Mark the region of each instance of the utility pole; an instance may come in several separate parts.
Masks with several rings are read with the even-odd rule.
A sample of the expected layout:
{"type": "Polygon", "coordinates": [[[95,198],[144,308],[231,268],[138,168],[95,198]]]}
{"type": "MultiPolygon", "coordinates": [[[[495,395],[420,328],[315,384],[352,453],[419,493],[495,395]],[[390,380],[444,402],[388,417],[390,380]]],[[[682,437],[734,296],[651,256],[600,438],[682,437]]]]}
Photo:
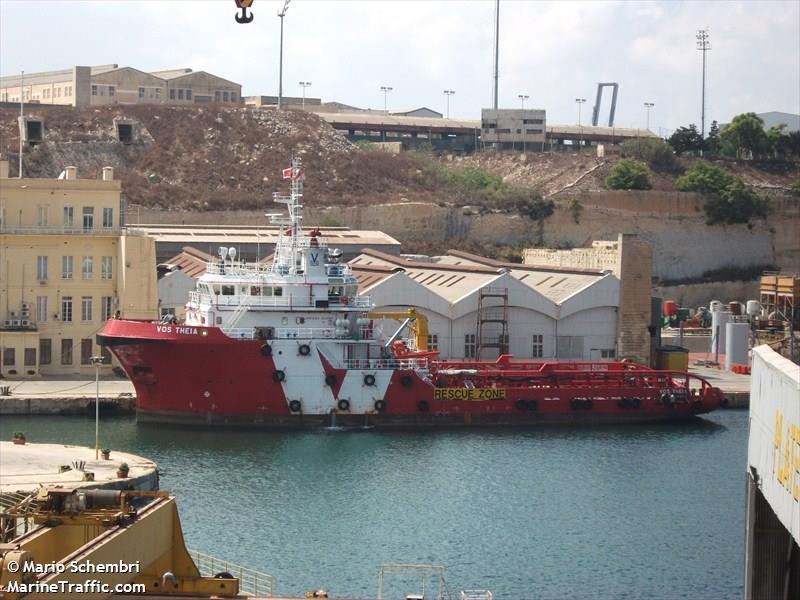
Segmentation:
{"type": "Polygon", "coordinates": [[[581,110],[582,104],[586,102],[586,98],[576,98],[575,101],[578,107],[578,115],[579,137],[579,148],[582,147],[582,137],[581,114],[581,110]]]}
{"type": "Polygon", "coordinates": [[[494,81],[493,104],[493,109],[498,110],[498,89],[499,67],[499,22],[500,0],[496,0],[495,13],[495,37],[494,60],[494,81]]]}
{"type": "Polygon", "coordinates": [[[312,85],[311,82],[308,82],[300,81],[299,84],[302,88],[302,102],[301,107],[304,111],[306,88],[312,85]]]}
{"type": "Polygon", "coordinates": [[[284,18],[289,6],[290,0],[285,0],[284,7],[276,14],[280,19],[280,40],[279,63],[279,82],[278,105],[279,111],[282,107],[282,83],[283,49],[284,18]]]}
{"type": "Polygon", "coordinates": [[[446,118],[449,119],[450,117],[450,96],[454,95],[456,91],[452,90],[444,90],[443,93],[446,97],[447,101],[446,118]]]}
{"type": "Polygon", "coordinates": [[[20,111],[19,134],[19,161],[18,178],[23,179],[23,138],[24,116],[24,70],[21,71],[20,94],[20,111]]]}
{"type": "Polygon", "coordinates": [[[103,362],[103,356],[90,356],[90,363],[94,366],[95,372],[96,393],[95,396],[95,460],[99,460],[99,370],[100,366],[103,362]]]}
{"type": "Polygon", "coordinates": [[[644,102],[644,106],[646,110],[646,128],[649,132],[649,122],[650,110],[654,105],[654,103],[650,102],[644,102]]]}
{"type": "Polygon", "coordinates": [[[709,32],[708,28],[698,30],[696,35],[697,41],[697,49],[702,52],[702,84],[701,107],[701,137],[705,139],[705,131],[704,127],[705,123],[705,115],[706,65],[706,52],[711,49],[709,37],[709,32]]]}

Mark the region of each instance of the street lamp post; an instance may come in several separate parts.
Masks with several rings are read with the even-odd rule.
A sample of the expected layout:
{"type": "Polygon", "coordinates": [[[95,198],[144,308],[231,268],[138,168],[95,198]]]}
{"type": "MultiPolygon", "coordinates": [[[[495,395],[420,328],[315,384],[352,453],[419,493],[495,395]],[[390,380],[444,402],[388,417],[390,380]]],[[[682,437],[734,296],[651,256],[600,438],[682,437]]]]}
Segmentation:
{"type": "Polygon", "coordinates": [[[654,105],[654,103],[650,102],[644,102],[644,106],[646,110],[646,128],[649,132],[649,122],[650,110],[654,105]]]}
{"type": "Polygon", "coordinates": [[[95,381],[96,385],[95,406],[95,460],[99,460],[99,369],[101,364],[103,364],[103,356],[90,356],[90,363],[95,367],[95,381]]]}
{"type": "Polygon", "coordinates": [[[390,93],[393,89],[393,88],[389,86],[381,86],[380,89],[384,94],[384,112],[388,114],[387,104],[388,100],[387,99],[389,91],[390,93]]]}
{"type": "Polygon", "coordinates": [[[308,82],[300,81],[299,84],[302,88],[302,102],[301,107],[304,111],[306,88],[312,85],[311,82],[308,82]]]}
{"type": "MultiPolygon", "coordinates": [[[[527,132],[525,126],[525,120],[526,119],[522,118],[522,126],[521,130],[522,132],[523,150],[523,154],[527,153],[526,152],[526,140],[527,132]]],[[[521,102],[521,109],[524,110],[525,101],[529,99],[529,95],[519,94],[518,97],[521,102]]]]}
{"type": "Polygon", "coordinates": [[[581,114],[581,110],[582,104],[586,102],[586,98],[576,98],[575,101],[578,107],[578,115],[579,137],[579,146],[582,147],[582,135],[581,114]]]}
{"type": "Polygon", "coordinates": [[[447,101],[446,118],[449,119],[450,117],[450,96],[454,95],[456,91],[452,90],[444,90],[443,93],[446,97],[447,101]]]}
{"type": "Polygon", "coordinates": [[[281,109],[282,105],[282,70],[283,48],[284,17],[289,7],[290,0],[285,0],[284,7],[276,14],[280,19],[280,39],[279,62],[279,82],[278,105],[278,109],[281,109]]]}

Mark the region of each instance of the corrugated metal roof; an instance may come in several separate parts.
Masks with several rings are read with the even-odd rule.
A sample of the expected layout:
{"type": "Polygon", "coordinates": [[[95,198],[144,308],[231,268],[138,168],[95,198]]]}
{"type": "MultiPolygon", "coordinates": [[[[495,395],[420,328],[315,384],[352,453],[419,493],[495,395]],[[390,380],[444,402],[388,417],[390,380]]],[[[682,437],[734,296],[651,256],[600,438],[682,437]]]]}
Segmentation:
{"type": "MultiPolygon", "coordinates": [[[[226,227],[210,226],[158,225],[144,224],[130,227],[141,230],[159,242],[178,242],[182,240],[198,242],[243,243],[261,242],[267,244],[273,244],[277,242],[279,231],[277,227],[266,227],[230,226],[226,227]]],[[[323,238],[328,241],[329,245],[346,246],[380,245],[387,246],[400,246],[400,242],[387,234],[380,231],[364,230],[327,230],[323,229],[323,238]]]]}

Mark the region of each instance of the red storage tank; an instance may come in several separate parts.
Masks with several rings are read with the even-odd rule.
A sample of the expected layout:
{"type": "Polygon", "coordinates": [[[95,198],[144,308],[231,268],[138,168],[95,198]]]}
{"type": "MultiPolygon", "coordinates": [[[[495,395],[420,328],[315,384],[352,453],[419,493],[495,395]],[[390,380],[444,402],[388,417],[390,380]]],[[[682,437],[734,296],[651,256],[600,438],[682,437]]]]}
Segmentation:
{"type": "Polygon", "coordinates": [[[666,300],[663,304],[663,315],[670,317],[676,316],[678,312],[678,304],[674,301],[670,300],[666,300]]]}

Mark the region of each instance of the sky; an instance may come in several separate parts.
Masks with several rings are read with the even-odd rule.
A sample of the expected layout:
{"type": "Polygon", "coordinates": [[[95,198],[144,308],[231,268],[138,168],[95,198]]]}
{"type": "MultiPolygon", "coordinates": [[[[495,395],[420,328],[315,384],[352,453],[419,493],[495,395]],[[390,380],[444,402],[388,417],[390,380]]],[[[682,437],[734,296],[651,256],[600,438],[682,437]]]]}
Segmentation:
{"type": "MultiPolygon", "coordinates": [[[[777,111],[800,113],[800,0],[770,1],[609,2],[500,0],[499,107],[521,107],[520,95],[528,95],[525,108],[545,108],[549,124],[577,124],[577,98],[586,98],[580,117],[583,124],[590,122],[598,82],[618,82],[619,92],[615,124],[620,127],[646,127],[645,102],[651,102],[650,129],[663,134],[692,122],[700,126],[702,53],[696,49],[696,30],[708,27],[711,47],[707,54],[706,89],[706,130],[713,119],[725,124],[738,113],[777,111]]],[[[456,91],[450,98],[451,118],[479,119],[481,108],[491,107],[493,90],[494,2],[490,0],[449,1],[421,0],[291,0],[284,21],[283,95],[301,96],[300,81],[312,82],[306,95],[367,108],[384,109],[383,85],[393,88],[386,98],[390,111],[425,106],[446,113],[445,89],[456,91]]],[[[147,71],[184,67],[207,71],[243,85],[242,95],[276,95],[278,89],[280,21],[277,15],[285,0],[255,0],[251,8],[255,20],[247,25],[235,23],[235,0],[0,0],[0,75],[114,63],[147,71]]],[[[605,92],[599,125],[607,122],[611,93],[605,92]]]]}

